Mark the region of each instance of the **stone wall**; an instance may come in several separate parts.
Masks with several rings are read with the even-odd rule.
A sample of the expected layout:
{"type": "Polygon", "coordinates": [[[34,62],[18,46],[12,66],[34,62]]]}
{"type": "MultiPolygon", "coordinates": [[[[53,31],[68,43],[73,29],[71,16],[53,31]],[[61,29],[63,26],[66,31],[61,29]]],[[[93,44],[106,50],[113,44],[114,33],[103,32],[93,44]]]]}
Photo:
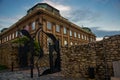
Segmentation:
{"type": "MultiPolygon", "coordinates": [[[[108,65],[108,69],[107,72],[108,72],[110,76],[114,76],[113,69],[113,65],[111,64],[115,61],[119,61],[120,59],[120,35],[114,35],[116,36],[112,36],[104,40],[97,42],[90,43],[86,44],[78,45],[69,47],[65,47],[61,49],[61,57],[62,73],[67,77],[88,77],[88,67],[94,67],[96,76],[95,77],[103,78],[105,73],[105,67],[106,65],[105,60],[106,60],[108,65]]],[[[0,45],[0,64],[8,66],[10,69],[11,67],[12,62],[14,62],[14,67],[18,67],[18,52],[18,48],[16,44],[6,43],[8,44],[4,44],[0,45]]],[[[39,66],[42,67],[49,67],[49,57],[47,53],[44,57],[39,60],[39,66]]],[[[35,62],[37,59],[38,58],[35,58],[35,62]]]]}
{"type": "MultiPolygon", "coordinates": [[[[13,61],[13,67],[16,68],[21,67],[19,66],[18,55],[18,46],[20,45],[11,43],[8,43],[0,45],[0,63],[1,65],[5,65],[9,68],[11,68],[12,64],[13,61]]],[[[43,57],[38,60],[40,61],[38,61],[39,67],[49,67],[49,57],[48,53],[45,53],[43,57]]],[[[28,65],[30,65],[30,56],[28,53],[28,65]]],[[[36,65],[36,61],[39,59],[38,58],[36,55],[34,59],[36,65]]],[[[54,53],[54,61],[56,57],[56,53],[54,53]]]]}
{"type": "Polygon", "coordinates": [[[63,48],[61,52],[62,52],[61,56],[62,62],[62,73],[67,77],[88,77],[88,69],[89,67],[93,67],[95,70],[96,77],[99,77],[99,79],[104,77],[105,71],[105,66],[108,66],[107,72],[108,72],[110,76],[113,76],[113,67],[112,63],[113,61],[117,61],[120,60],[120,35],[114,35],[116,36],[112,36],[108,38],[98,42],[95,42],[87,44],[79,45],[68,47],[63,48]],[[107,63],[104,62],[108,61],[107,62],[107,63]]]}
{"type": "Polygon", "coordinates": [[[12,62],[14,63],[14,67],[18,67],[18,61],[17,56],[18,50],[17,52],[17,47],[15,47],[13,48],[11,43],[6,43],[8,44],[4,44],[0,45],[0,63],[1,65],[5,65],[10,68],[11,68],[12,62]]]}

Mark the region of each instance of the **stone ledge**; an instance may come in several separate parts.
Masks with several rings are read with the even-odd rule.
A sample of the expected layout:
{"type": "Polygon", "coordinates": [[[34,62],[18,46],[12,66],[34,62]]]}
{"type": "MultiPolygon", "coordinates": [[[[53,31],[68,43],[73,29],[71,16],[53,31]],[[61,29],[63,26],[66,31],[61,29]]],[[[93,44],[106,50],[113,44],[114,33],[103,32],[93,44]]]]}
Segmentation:
{"type": "Polygon", "coordinates": [[[111,77],[111,80],[120,80],[120,78],[115,77],[111,77]]]}

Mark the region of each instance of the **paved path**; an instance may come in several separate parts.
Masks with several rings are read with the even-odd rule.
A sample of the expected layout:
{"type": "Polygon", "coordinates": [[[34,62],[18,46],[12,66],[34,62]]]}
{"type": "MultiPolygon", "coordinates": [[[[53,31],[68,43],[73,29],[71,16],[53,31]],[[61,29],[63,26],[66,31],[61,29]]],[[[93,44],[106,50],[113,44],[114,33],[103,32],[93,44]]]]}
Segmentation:
{"type": "Polygon", "coordinates": [[[0,80],[87,80],[85,79],[78,79],[70,78],[66,78],[62,75],[61,74],[60,72],[58,73],[51,74],[38,77],[37,74],[36,70],[34,70],[34,77],[32,78],[30,78],[30,70],[26,70],[22,71],[18,71],[10,72],[11,71],[0,72],[0,80]]]}

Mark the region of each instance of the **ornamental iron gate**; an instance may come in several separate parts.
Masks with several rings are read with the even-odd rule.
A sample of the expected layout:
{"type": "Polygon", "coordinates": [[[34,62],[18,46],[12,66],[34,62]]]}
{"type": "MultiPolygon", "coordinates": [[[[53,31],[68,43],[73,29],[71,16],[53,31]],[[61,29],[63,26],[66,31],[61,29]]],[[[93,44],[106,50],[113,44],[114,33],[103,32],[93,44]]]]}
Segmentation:
{"type": "MultiPolygon", "coordinates": [[[[55,36],[53,34],[45,32],[42,30],[42,26],[38,28],[34,35],[36,35],[32,37],[27,30],[21,30],[20,32],[25,36],[28,38],[29,38],[29,45],[26,45],[24,48],[26,53],[27,53],[28,50],[31,54],[30,59],[31,76],[31,78],[33,78],[33,74],[34,62],[34,56],[35,50],[34,43],[34,39],[37,35],[38,40],[39,48],[40,46],[39,56],[36,62],[37,62],[36,65],[38,73],[38,76],[40,76],[53,73],[61,71],[61,64],[60,55],[60,51],[59,40],[57,40],[55,36]],[[38,67],[38,62],[40,59],[41,58],[44,56],[45,51],[44,46],[45,48],[44,42],[46,42],[42,39],[44,39],[43,37],[47,38],[47,37],[51,39],[52,40],[52,44],[50,43],[46,43],[48,44],[47,48],[48,46],[49,60],[49,65],[50,65],[49,69],[45,70],[42,74],[40,74],[39,65],[38,67]],[[58,53],[56,54],[57,56],[54,61],[53,57],[54,58],[53,52],[54,52],[58,53]],[[26,49],[26,46],[28,46],[27,47],[26,49]]],[[[22,62],[22,60],[20,60],[21,65],[22,64],[26,64],[24,65],[27,66],[27,62],[22,62]]],[[[25,59],[27,59],[26,55],[23,57],[25,57],[23,61],[25,61],[25,59]]]]}

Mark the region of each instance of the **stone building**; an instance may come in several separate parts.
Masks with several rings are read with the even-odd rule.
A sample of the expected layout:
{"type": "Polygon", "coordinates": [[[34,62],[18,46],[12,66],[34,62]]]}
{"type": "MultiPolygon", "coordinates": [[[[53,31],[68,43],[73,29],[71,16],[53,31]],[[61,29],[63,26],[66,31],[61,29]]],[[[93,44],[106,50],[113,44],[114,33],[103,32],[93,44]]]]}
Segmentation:
{"type": "MultiPolygon", "coordinates": [[[[59,38],[61,45],[61,46],[70,45],[75,45],[85,43],[92,42],[96,40],[96,36],[91,32],[92,31],[88,29],[90,28],[83,28],[76,25],[65,18],[61,16],[60,11],[56,9],[48,4],[44,3],[39,3],[37,4],[27,11],[27,14],[6,30],[1,33],[0,34],[0,44],[7,43],[10,41],[15,40],[13,39],[18,38],[18,31],[22,29],[24,29],[28,30],[31,35],[34,35],[35,31],[40,27],[39,23],[43,24],[42,25],[43,30],[46,32],[54,34],[57,38],[59,38]]],[[[45,41],[41,44],[45,44],[45,48],[47,44],[47,41],[50,40],[46,37],[42,38],[41,37],[41,41],[45,41]]]]}

